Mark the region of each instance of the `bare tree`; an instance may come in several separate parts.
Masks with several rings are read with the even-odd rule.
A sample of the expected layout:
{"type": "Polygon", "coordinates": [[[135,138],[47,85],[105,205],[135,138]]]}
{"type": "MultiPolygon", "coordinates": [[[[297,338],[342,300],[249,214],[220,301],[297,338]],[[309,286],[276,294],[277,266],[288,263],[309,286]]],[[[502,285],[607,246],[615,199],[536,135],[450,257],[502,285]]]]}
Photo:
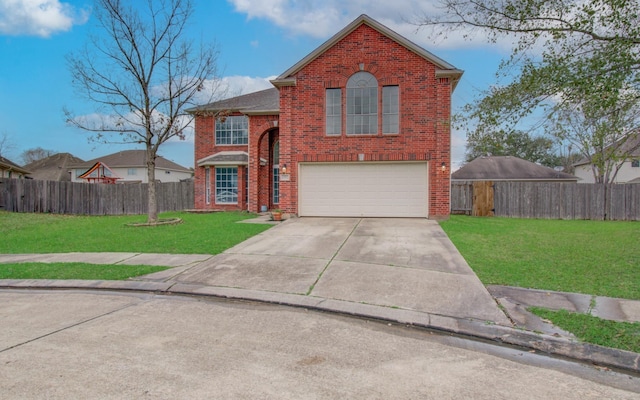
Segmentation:
{"type": "Polygon", "coordinates": [[[54,154],[55,152],[51,150],[45,149],[41,147],[35,147],[37,148],[28,149],[22,152],[21,157],[20,155],[22,161],[24,165],[30,164],[31,163],[48,157],[54,154]]]}
{"type": "Polygon", "coordinates": [[[7,133],[4,133],[0,134],[0,156],[7,158],[9,153],[15,150],[15,144],[7,133]]]}
{"type": "Polygon", "coordinates": [[[188,22],[194,10],[191,0],[146,0],[142,2],[130,2],[118,0],[97,0],[95,10],[99,33],[91,38],[83,50],[68,56],[68,66],[73,78],[73,85],[81,95],[98,106],[98,115],[76,117],[70,110],[65,110],[68,123],[93,133],[93,139],[102,143],[125,143],[144,144],[146,151],[146,161],[148,180],[148,222],[153,223],[158,221],[156,194],[155,163],[159,147],[172,138],[184,139],[193,117],[185,112],[186,107],[211,100],[215,91],[208,83],[216,81],[217,51],[215,45],[194,47],[192,42],[184,38],[188,22]]]}

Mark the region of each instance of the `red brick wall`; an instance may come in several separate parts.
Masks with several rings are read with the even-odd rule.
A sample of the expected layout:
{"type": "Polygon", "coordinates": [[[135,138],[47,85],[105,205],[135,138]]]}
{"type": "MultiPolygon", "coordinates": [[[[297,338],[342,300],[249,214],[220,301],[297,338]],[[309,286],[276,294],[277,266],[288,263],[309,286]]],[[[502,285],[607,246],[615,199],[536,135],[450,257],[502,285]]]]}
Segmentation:
{"type": "Polygon", "coordinates": [[[280,88],[280,132],[282,139],[280,146],[281,164],[287,163],[291,178],[290,182],[281,182],[281,196],[280,205],[284,212],[297,213],[297,162],[302,161],[357,161],[359,154],[365,154],[365,160],[391,161],[396,160],[430,160],[429,177],[429,214],[433,217],[449,216],[450,129],[451,85],[448,79],[435,77],[436,66],[366,25],[362,25],[295,74],[296,85],[280,88]],[[382,109],[382,85],[399,85],[400,123],[400,133],[396,135],[383,135],[380,117],[378,135],[346,136],[346,117],[346,83],[349,77],[360,70],[361,62],[365,70],[374,75],[378,81],[379,91],[379,114],[382,109]],[[343,88],[342,135],[337,137],[325,135],[325,88],[343,88]],[[447,171],[443,173],[440,166],[444,161],[447,171]]]}
{"type": "Polygon", "coordinates": [[[195,199],[195,209],[228,210],[247,210],[247,204],[245,203],[244,184],[244,177],[247,172],[245,165],[238,168],[238,204],[215,204],[215,166],[210,167],[210,178],[211,200],[209,204],[206,204],[206,196],[205,167],[198,167],[197,161],[221,151],[241,151],[248,152],[248,145],[233,145],[215,146],[215,119],[213,116],[201,115],[197,115],[195,119],[194,157],[195,161],[194,181],[195,199]]]}

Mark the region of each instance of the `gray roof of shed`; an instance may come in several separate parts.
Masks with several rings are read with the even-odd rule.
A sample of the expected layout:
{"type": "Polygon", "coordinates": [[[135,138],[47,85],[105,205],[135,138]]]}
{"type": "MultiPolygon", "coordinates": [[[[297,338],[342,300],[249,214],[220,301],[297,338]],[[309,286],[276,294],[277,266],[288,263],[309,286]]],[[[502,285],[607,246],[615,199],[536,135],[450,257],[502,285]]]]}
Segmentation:
{"type": "Polygon", "coordinates": [[[511,156],[488,156],[486,157],[479,157],[462,167],[451,175],[451,180],[472,181],[483,181],[487,180],[494,181],[576,181],[579,179],[571,174],[560,172],[548,167],[542,166],[526,160],[511,156]]]}

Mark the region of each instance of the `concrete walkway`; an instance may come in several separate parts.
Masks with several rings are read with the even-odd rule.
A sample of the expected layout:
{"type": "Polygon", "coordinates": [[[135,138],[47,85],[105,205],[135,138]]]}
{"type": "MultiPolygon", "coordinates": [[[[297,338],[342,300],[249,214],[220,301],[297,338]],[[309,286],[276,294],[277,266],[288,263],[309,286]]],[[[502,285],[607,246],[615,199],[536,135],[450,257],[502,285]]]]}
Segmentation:
{"type": "Polygon", "coordinates": [[[287,221],[216,256],[125,253],[78,253],[22,255],[0,255],[0,263],[29,262],[85,262],[99,264],[159,265],[173,267],[168,270],[127,281],[0,280],[0,288],[78,288],[145,291],[160,293],[212,296],[275,303],[410,324],[527,347],[607,365],[639,371],[640,355],[577,343],[571,335],[556,328],[527,312],[526,307],[532,305],[590,312],[603,318],[636,321],[640,319],[640,302],[612,299],[596,299],[595,303],[607,306],[584,309],[583,304],[591,304],[592,297],[504,287],[484,287],[436,222],[422,219],[301,218],[287,221]],[[567,309],[567,301],[575,307],[567,309]]]}

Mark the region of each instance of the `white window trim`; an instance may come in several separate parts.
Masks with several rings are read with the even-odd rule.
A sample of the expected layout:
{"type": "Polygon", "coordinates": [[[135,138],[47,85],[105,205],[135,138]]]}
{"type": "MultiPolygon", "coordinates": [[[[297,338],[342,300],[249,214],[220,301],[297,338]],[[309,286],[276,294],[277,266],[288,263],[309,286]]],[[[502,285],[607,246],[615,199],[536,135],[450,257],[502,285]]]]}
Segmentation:
{"type": "Polygon", "coordinates": [[[215,146],[244,146],[248,145],[249,131],[249,123],[247,115],[234,115],[232,116],[228,116],[224,119],[233,118],[243,118],[246,122],[246,143],[234,143],[234,137],[233,128],[231,131],[231,143],[218,143],[218,123],[220,122],[220,118],[216,118],[214,124],[214,133],[213,131],[215,146]]]}
{"type": "MultiPolygon", "coordinates": [[[[238,184],[238,179],[239,170],[238,166],[227,166],[223,167],[215,167],[215,185],[214,194],[215,204],[227,205],[232,204],[239,204],[238,197],[238,193],[239,189],[238,184]],[[235,190],[236,190],[235,194],[236,200],[235,202],[231,201],[228,202],[218,201],[218,169],[236,169],[236,185],[235,190]]],[[[230,188],[224,188],[228,190],[230,188]]]]}

